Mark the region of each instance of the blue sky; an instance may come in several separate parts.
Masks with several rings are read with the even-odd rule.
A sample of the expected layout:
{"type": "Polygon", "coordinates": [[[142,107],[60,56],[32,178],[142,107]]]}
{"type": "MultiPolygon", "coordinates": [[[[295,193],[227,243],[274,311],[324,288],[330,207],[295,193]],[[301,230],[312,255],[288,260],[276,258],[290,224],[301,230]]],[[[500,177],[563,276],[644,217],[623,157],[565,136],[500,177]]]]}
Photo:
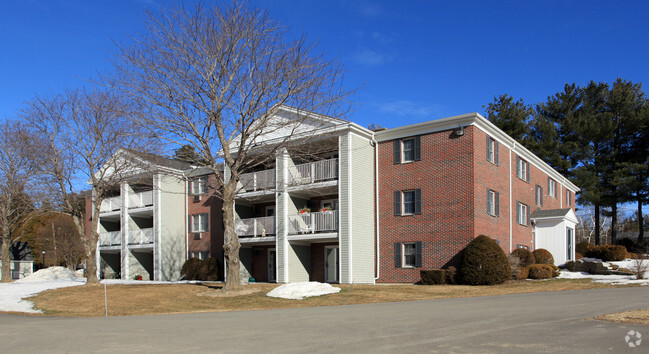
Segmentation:
{"type": "MultiPolygon", "coordinates": [[[[649,84],[648,56],[649,32],[649,3],[640,1],[600,2],[596,1],[368,1],[252,0],[251,5],[268,9],[271,15],[298,33],[305,32],[328,55],[339,58],[346,68],[346,85],[350,88],[363,87],[353,99],[357,106],[350,119],[364,126],[374,123],[390,128],[470,112],[484,112],[483,106],[492,101],[495,95],[507,93],[531,103],[539,102],[562,89],[565,83],[586,84],[589,80],[611,82],[619,77],[632,81],[649,84]]],[[[24,101],[31,99],[35,94],[46,94],[80,86],[97,71],[108,68],[108,56],[114,41],[122,41],[142,30],[141,22],[144,9],[154,10],[172,1],[136,0],[0,0],[0,119],[12,117],[24,101]]]]}

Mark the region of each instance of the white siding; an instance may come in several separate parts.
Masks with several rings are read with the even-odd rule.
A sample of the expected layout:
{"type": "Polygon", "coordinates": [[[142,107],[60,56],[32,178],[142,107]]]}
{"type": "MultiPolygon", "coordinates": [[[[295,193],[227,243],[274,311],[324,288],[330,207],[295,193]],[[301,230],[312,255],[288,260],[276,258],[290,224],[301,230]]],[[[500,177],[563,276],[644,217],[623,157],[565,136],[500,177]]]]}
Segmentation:
{"type": "Polygon", "coordinates": [[[185,193],[185,184],[183,180],[178,177],[169,175],[155,175],[154,180],[154,242],[159,241],[154,248],[154,261],[159,270],[154,272],[156,280],[178,280],[180,277],[180,270],[185,260],[185,234],[186,228],[185,205],[186,200],[185,193]]]}

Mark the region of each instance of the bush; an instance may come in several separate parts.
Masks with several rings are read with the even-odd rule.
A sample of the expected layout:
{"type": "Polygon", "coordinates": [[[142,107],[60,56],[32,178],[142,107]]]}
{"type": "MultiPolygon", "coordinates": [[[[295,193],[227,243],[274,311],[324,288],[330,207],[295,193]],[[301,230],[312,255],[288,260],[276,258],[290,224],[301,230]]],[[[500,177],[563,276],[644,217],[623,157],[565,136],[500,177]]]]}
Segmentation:
{"type": "Polygon", "coordinates": [[[588,257],[601,259],[603,261],[621,261],[627,258],[627,252],[625,247],[620,245],[601,245],[599,246],[591,246],[586,256],[588,257]]]}
{"type": "Polygon", "coordinates": [[[210,281],[218,281],[218,260],[212,257],[202,261],[202,262],[198,270],[197,279],[195,280],[210,281]]]}
{"type": "Polygon", "coordinates": [[[198,276],[199,269],[202,263],[201,259],[195,258],[189,258],[184,264],[181,269],[181,276],[186,280],[198,280],[197,276],[198,276]]]}
{"type": "Polygon", "coordinates": [[[518,274],[516,274],[516,279],[519,280],[523,280],[528,278],[529,276],[529,266],[525,266],[527,267],[523,267],[519,268],[518,274]]]}
{"type": "Polygon", "coordinates": [[[529,279],[550,279],[557,276],[559,272],[554,265],[544,264],[535,264],[528,267],[529,271],[529,279]]]}
{"type": "Polygon", "coordinates": [[[536,264],[554,264],[554,260],[552,254],[548,251],[545,249],[540,248],[542,249],[537,249],[532,252],[533,255],[535,259],[536,264]]]}
{"type": "Polygon", "coordinates": [[[535,264],[536,262],[534,255],[528,250],[524,248],[517,248],[510,254],[517,257],[520,261],[520,266],[522,267],[526,267],[532,264],[535,264]]]}
{"type": "Polygon", "coordinates": [[[420,270],[421,282],[424,285],[438,285],[447,283],[447,271],[443,269],[435,269],[431,270],[420,270]]]}
{"type": "Polygon", "coordinates": [[[578,260],[583,258],[584,256],[579,252],[575,252],[575,260],[578,260]]]}
{"type": "Polygon", "coordinates": [[[457,276],[457,269],[453,266],[449,266],[446,270],[446,278],[447,284],[456,284],[457,276]]]}
{"type": "Polygon", "coordinates": [[[592,246],[591,244],[586,241],[582,241],[577,244],[575,249],[576,251],[577,252],[583,255],[586,255],[592,246]]]}
{"type": "Polygon", "coordinates": [[[480,235],[470,242],[464,250],[459,270],[461,282],[469,285],[488,285],[499,284],[511,279],[512,273],[510,265],[506,255],[498,244],[492,239],[486,236],[480,235]]]}
{"type": "Polygon", "coordinates": [[[643,254],[647,252],[649,248],[646,241],[641,242],[627,238],[623,238],[616,241],[616,245],[620,245],[625,247],[628,252],[635,253],[643,254]]]}

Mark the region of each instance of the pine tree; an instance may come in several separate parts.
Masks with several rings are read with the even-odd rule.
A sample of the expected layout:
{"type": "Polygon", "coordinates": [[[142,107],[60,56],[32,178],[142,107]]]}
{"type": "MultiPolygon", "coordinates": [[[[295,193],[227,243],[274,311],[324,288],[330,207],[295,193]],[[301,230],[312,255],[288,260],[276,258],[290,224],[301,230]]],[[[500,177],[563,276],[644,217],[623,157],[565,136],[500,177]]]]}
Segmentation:
{"type": "Polygon", "coordinates": [[[488,119],[499,128],[517,141],[525,146],[529,140],[530,129],[529,128],[529,123],[534,112],[532,107],[525,104],[522,99],[516,100],[507,94],[503,94],[494,98],[494,102],[490,103],[485,107],[488,119]]]}

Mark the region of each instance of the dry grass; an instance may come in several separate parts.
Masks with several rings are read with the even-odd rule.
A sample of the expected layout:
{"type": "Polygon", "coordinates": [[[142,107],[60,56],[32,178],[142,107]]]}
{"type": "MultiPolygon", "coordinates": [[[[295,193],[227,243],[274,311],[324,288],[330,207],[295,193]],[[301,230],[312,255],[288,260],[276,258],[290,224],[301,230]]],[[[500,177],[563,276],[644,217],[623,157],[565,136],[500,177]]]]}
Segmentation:
{"type": "MultiPolygon", "coordinates": [[[[494,286],[471,286],[449,285],[427,286],[399,285],[354,285],[347,298],[348,285],[338,285],[342,290],[337,294],[308,298],[301,301],[271,298],[264,295],[278,284],[252,284],[247,286],[242,294],[224,296],[220,289],[222,285],[217,283],[206,284],[132,285],[108,285],[108,310],[110,316],[142,315],[272,309],[339,305],[373,303],[484,296],[535,292],[590,289],[611,287],[606,284],[594,283],[589,280],[554,280],[546,281],[523,281],[494,286]]],[[[104,287],[86,285],[45,291],[29,299],[34,302],[35,308],[42,309],[46,315],[83,317],[104,316],[104,287]]]]}
{"type": "Polygon", "coordinates": [[[649,325],[649,309],[640,309],[642,310],[627,311],[623,312],[604,315],[596,317],[597,320],[610,321],[608,322],[625,323],[636,324],[649,325]]]}

